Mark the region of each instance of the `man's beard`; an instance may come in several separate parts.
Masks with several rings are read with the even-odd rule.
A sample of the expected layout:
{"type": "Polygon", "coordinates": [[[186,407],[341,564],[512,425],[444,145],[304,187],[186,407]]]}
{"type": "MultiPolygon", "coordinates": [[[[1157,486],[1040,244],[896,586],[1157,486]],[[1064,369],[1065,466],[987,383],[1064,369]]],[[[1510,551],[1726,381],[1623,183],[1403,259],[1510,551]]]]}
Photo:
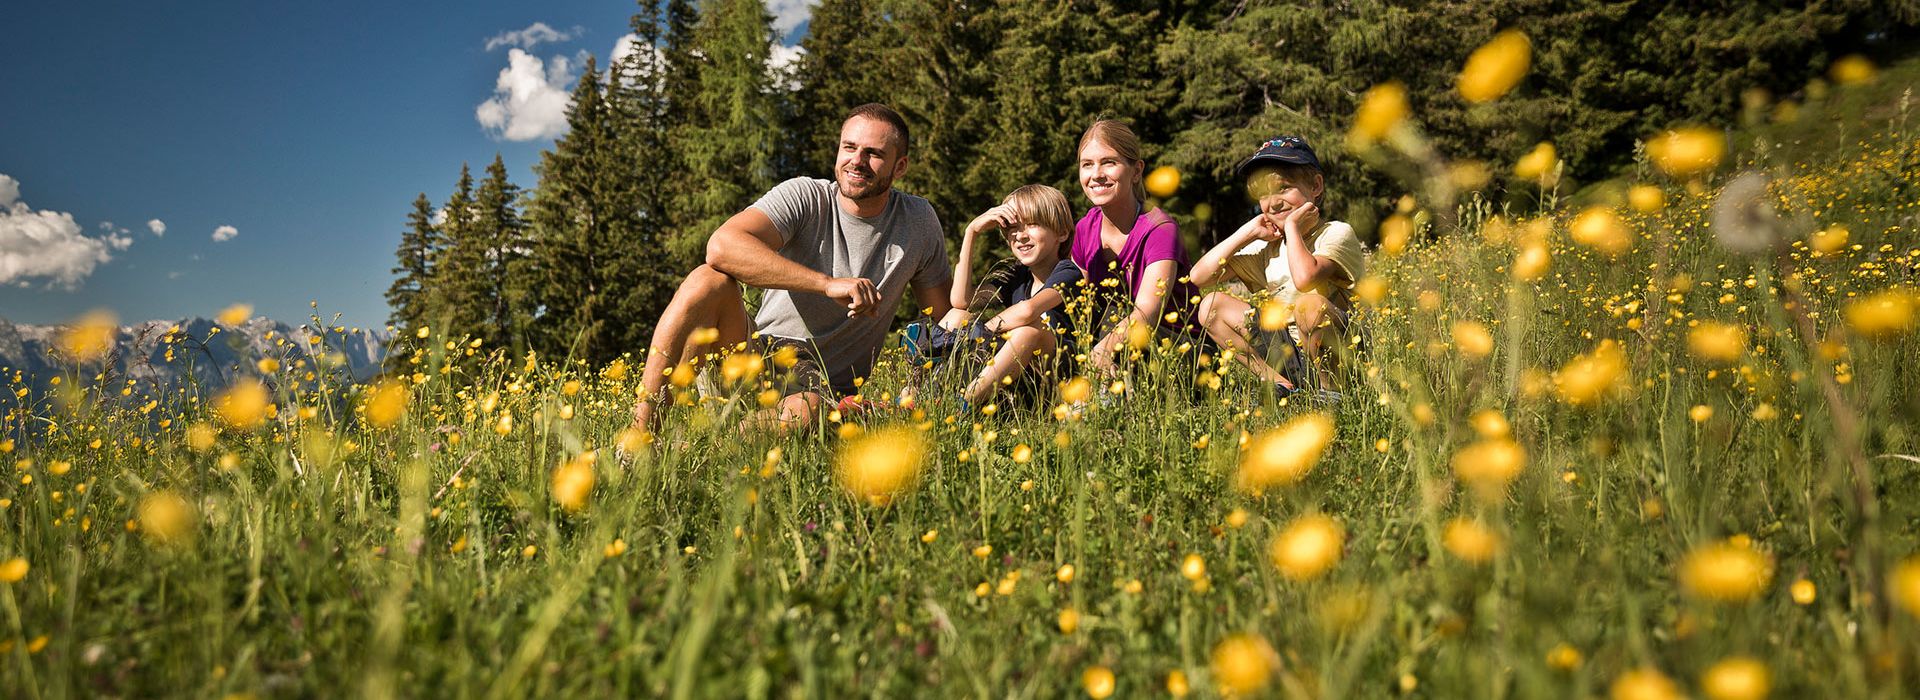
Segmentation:
{"type": "Polygon", "coordinates": [[[836,172],[838,182],[842,196],[855,200],[863,200],[887,193],[891,186],[892,178],[882,178],[879,173],[870,171],[865,173],[866,183],[857,185],[849,182],[849,173],[844,169],[836,172]]]}

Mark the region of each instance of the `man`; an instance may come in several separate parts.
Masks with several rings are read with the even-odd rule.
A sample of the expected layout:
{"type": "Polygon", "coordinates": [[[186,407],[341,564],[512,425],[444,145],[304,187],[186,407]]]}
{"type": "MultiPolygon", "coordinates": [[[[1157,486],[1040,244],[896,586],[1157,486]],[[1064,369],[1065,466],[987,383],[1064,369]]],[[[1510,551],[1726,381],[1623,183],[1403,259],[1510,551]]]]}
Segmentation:
{"type": "Polygon", "coordinates": [[[852,110],[842,127],[833,180],[796,177],[779,185],[717,229],[708,240],[705,262],[687,276],[662,316],[651,341],[642,380],[643,392],[634,409],[635,427],[651,432],[659,420],[656,410],[668,373],[684,360],[753,340],[750,350],[796,359],[790,369],[769,365],[783,397],[771,413],[782,428],[811,422],[820,404],[855,392],[879,353],[897,307],[910,286],[918,308],[930,308],[937,319],[949,309],[946,291],[950,276],[941,225],[927,200],[893,190],[891,184],[908,170],[909,130],[900,115],[884,105],[866,104],[852,110]],[[749,324],[739,284],[765,289],[760,309],[749,324]]]}

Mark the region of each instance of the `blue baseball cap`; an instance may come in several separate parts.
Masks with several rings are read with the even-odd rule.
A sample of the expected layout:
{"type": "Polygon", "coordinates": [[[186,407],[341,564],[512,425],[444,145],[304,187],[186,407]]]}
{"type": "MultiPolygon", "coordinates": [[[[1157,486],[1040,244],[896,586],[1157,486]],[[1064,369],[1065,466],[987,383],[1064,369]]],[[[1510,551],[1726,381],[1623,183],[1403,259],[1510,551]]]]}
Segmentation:
{"type": "Polygon", "coordinates": [[[1310,166],[1318,170],[1324,170],[1313,149],[1303,137],[1288,135],[1271,139],[1263,142],[1257,151],[1235,167],[1235,178],[1245,179],[1251,170],[1262,164],[1285,163],[1310,166]]]}

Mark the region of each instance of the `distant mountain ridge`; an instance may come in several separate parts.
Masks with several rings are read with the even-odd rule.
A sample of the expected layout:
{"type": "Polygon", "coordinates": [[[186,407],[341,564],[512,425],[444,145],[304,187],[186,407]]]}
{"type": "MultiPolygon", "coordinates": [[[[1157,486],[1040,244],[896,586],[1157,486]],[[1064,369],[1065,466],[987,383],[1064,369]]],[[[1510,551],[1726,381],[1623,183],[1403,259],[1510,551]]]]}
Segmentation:
{"type": "MultiPolygon", "coordinates": [[[[344,328],[316,328],[309,324],[294,326],[260,316],[235,325],[194,316],[176,321],[154,320],[119,326],[109,356],[112,378],[134,381],[137,391],[158,395],[193,382],[208,392],[228,385],[236,376],[259,373],[256,366],[260,359],[272,358],[291,368],[299,359],[356,383],[370,380],[380,374],[390,334],[383,330],[344,328]],[[164,341],[171,331],[177,339],[171,343],[164,341]]],[[[8,381],[19,372],[30,389],[45,390],[51,378],[71,371],[68,361],[54,354],[63,325],[17,325],[0,317],[0,368],[8,381]]]]}

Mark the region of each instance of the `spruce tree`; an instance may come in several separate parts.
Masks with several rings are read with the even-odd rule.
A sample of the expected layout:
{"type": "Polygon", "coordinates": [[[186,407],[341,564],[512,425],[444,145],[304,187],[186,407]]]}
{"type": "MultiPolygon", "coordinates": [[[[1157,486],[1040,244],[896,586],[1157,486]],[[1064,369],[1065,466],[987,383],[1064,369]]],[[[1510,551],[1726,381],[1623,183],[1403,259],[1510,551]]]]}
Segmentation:
{"type": "Polygon", "coordinates": [[[502,158],[497,152],[479,189],[475,201],[476,238],[487,242],[483,279],[486,287],[486,325],[490,335],[485,339],[491,346],[512,348],[517,353],[525,349],[525,338],[532,311],[531,292],[535,283],[528,278],[528,226],[519,210],[521,189],[509,181],[502,158]]]}
{"type": "Polygon", "coordinates": [[[390,323],[398,334],[404,336],[429,323],[427,297],[433,281],[434,259],[441,247],[439,232],[433,222],[434,214],[431,202],[423,192],[414,201],[413,210],[408,216],[408,224],[396,251],[397,265],[390,271],[397,276],[384,295],[391,309],[390,323]]]}
{"type": "Polygon", "coordinates": [[[464,163],[453,193],[443,208],[445,216],[440,227],[446,242],[445,252],[438,261],[429,307],[433,325],[443,327],[451,338],[466,335],[485,340],[495,337],[490,322],[491,287],[488,281],[488,252],[491,246],[490,237],[480,229],[474,192],[474,181],[468,166],[464,163]]]}

